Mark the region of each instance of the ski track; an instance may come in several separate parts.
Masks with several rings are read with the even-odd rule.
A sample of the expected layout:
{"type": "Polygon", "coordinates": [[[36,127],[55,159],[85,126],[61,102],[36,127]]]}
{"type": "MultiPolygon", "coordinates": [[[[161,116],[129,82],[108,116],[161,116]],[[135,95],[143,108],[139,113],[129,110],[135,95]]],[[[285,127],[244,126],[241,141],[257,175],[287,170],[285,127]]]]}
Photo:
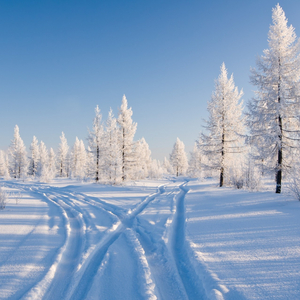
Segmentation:
{"type": "Polygon", "coordinates": [[[185,289],[187,295],[189,300],[193,300],[206,299],[205,292],[197,274],[189,258],[189,254],[187,250],[187,244],[185,238],[185,206],[184,204],[185,196],[188,191],[186,187],[186,183],[179,185],[180,190],[181,190],[177,197],[176,206],[176,210],[173,221],[171,239],[171,244],[173,255],[177,268],[179,274],[185,289]]]}
{"type": "Polygon", "coordinates": [[[46,294],[42,299],[64,299],[66,294],[73,275],[76,270],[80,257],[84,247],[85,241],[85,232],[86,226],[82,218],[82,215],[75,210],[71,206],[64,204],[64,205],[59,202],[63,201],[66,203],[65,199],[61,200],[57,196],[58,202],[65,211],[68,219],[69,231],[67,244],[57,269],[53,280],[46,294]]]}
{"type": "Polygon", "coordinates": [[[139,214],[146,208],[150,201],[153,201],[156,197],[164,192],[164,187],[160,186],[158,189],[158,192],[147,197],[131,211],[125,216],[117,223],[112,226],[111,230],[108,230],[106,235],[102,239],[90,255],[88,260],[88,264],[84,266],[84,270],[78,283],[74,284],[75,288],[73,293],[69,295],[68,299],[84,299],[88,293],[93,283],[93,278],[95,277],[104,257],[107,252],[109,248],[127,228],[131,228],[136,217],[139,214]]]}
{"type": "Polygon", "coordinates": [[[138,239],[142,246],[145,252],[149,265],[152,277],[154,281],[156,287],[157,295],[159,299],[164,299],[181,300],[188,299],[183,285],[175,264],[174,264],[172,255],[168,249],[163,239],[156,237],[152,233],[146,230],[139,219],[136,231],[138,234],[138,239]]]}
{"type": "Polygon", "coordinates": [[[48,195],[42,190],[36,190],[35,193],[43,197],[49,201],[55,204],[60,208],[65,221],[65,231],[66,237],[64,245],[59,250],[54,262],[53,262],[44,278],[33,287],[24,297],[24,299],[63,299],[68,289],[71,279],[76,268],[81,251],[82,247],[84,240],[83,230],[84,226],[80,216],[68,205],[59,197],[47,191],[48,195]]]}
{"type": "MultiPolygon", "coordinates": [[[[139,275],[137,280],[143,281],[140,289],[144,299],[206,299],[201,283],[190,261],[185,240],[185,214],[184,199],[187,192],[186,183],[170,186],[171,190],[167,192],[165,186],[159,186],[157,192],[148,196],[133,209],[126,212],[123,208],[107,203],[99,198],[87,196],[83,193],[68,192],[56,187],[42,186],[30,186],[22,184],[9,184],[9,186],[34,193],[58,206],[65,221],[65,231],[66,237],[64,245],[59,248],[55,259],[44,278],[40,281],[24,295],[23,299],[66,299],[79,300],[87,297],[110,246],[123,234],[128,241],[128,247],[132,248],[133,255],[137,260],[139,275]],[[153,200],[162,195],[173,197],[174,201],[170,203],[172,218],[167,220],[165,234],[169,231],[170,244],[162,236],[159,240],[152,232],[148,231],[138,217],[153,200]],[[112,226],[104,232],[102,237],[98,243],[91,248],[92,244],[89,239],[88,228],[96,232],[96,227],[87,209],[80,204],[89,205],[110,215],[112,226]]],[[[49,224],[54,221],[50,219],[49,224]]]]}

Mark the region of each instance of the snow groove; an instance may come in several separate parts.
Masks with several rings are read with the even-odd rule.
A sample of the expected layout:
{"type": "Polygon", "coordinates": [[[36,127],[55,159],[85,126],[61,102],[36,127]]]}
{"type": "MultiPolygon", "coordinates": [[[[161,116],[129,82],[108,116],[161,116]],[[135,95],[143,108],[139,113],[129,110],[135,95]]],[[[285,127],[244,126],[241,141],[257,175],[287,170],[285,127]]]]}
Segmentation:
{"type": "Polygon", "coordinates": [[[141,243],[145,252],[149,265],[151,271],[151,275],[154,281],[158,298],[159,299],[186,300],[188,299],[183,285],[179,275],[176,268],[172,255],[163,239],[159,235],[155,235],[154,233],[147,230],[145,226],[140,222],[143,220],[138,220],[137,228],[135,229],[138,235],[139,242],[141,243]]]}
{"type": "Polygon", "coordinates": [[[189,300],[197,299],[206,299],[205,290],[204,292],[203,286],[189,258],[189,254],[187,250],[187,244],[185,238],[185,208],[184,204],[185,196],[188,191],[185,187],[186,183],[179,186],[181,190],[177,197],[176,205],[176,209],[173,220],[172,224],[171,241],[171,247],[176,266],[184,287],[189,300]]]}
{"type": "Polygon", "coordinates": [[[145,252],[134,231],[133,230],[128,228],[125,232],[125,234],[132,244],[133,244],[135,252],[137,253],[138,259],[140,263],[140,268],[142,269],[138,272],[138,276],[139,274],[140,273],[146,284],[144,294],[143,292],[144,299],[152,300],[156,300],[157,298],[155,294],[155,285],[152,279],[152,277],[151,273],[147,259],[145,255],[145,252]]]}
{"type": "Polygon", "coordinates": [[[138,205],[131,211],[116,223],[112,225],[111,229],[107,230],[105,235],[96,246],[94,250],[90,254],[88,258],[80,269],[73,285],[73,289],[68,294],[67,299],[77,300],[85,298],[91,288],[93,283],[93,279],[97,274],[99,268],[109,248],[127,228],[131,228],[133,226],[133,222],[137,216],[139,214],[146,208],[149,203],[155,199],[158,195],[162,194],[165,190],[163,186],[158,186],[158,192],[150,195],[147,197],[138,205]]]}
{"type": "Polygon", "coordinates": [[[56,272],[59,264],[66,249],[70,239],[70,222],[67,214],[63,207],[62,207],[55,201],[54,201],[48,197],[43,192],[43,196],[49,201],[58,206],[61,211],[65,221],[66,238],[64,243],[62,246],[59,250],[54,262],[51,266],[46,274],[43,279],[39,282],[27,293],[21,298],[24,299],[42,299],[50,286],[52,282],[56,272]]]}

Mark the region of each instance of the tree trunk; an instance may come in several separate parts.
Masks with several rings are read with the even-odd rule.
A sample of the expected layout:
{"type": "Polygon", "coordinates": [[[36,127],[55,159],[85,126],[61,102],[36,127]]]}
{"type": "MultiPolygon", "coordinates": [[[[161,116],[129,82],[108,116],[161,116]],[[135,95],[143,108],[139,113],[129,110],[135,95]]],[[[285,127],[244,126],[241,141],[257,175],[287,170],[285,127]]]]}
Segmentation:
{"type": "Polygon", "coordinates": [[[282,120],[280,115],[279,114],[278,120],[280,131],[279,139],[280,141],[280,146],[278,150],[277,171],[276,172],[276,193],[281,193],[281,189],[282,173],[282,120]]]}
{"type": "Polygon", "coordinates": [[[122,181],[125,181],[125,130],[123,127],[123,138],[122,153],[122,181]]]}
{"type": "MultiPolygon", "coordinates": [[[[280,114],[279,112],[278,119],[278,124],[280,133],[278,136],[280,143],[279,142],[278,155],[277,163],[276,180],[276,193],[281,193],[281,189],[282,173],[282,119],[280,114]]],[[[280,103],[280,86],[281,78],[279,75],[278,92],[278,103],[280,103]]],[[[280,62],[280,58],[279,61],[279,67],[281,66],[280,62]]]]}
{"type": "Polygon", "coordinates": [[[99,147],[97,144],[97,148],[96,152],[97,150],[96,157],[96,182],[100,181],[99,180],[99,147]]]}
{"type": "MultiPolygon", "coordinates": [[[[220,178],[220,187],[222,187],[224,183],[224,149],[225,137],[224,128],[223,126],[222,140],[222,144],[221,157],[221,161],[220,178]]],[[[224,119],[224,114],[222,117],[223,121],[224,119]]]]}
{"type": "Polygon", "coordinates": [[[224,169],[225,168],[221,167],[220,174],[220,187],[224,186],[223,185],[224,177],[224,169]]]}

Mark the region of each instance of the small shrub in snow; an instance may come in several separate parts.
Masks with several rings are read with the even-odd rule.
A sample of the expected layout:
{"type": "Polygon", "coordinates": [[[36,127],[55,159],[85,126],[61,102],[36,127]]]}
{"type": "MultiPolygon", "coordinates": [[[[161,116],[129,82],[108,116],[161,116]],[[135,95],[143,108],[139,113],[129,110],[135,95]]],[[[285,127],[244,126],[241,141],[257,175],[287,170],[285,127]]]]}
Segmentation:
{"type": "Polygon", "coordinates": [[[7,194],[3,189],[1,186],[0,191],[0,210],[4,210],[6,206],[7,202],[7,198],[8,198],[7,194]]]}

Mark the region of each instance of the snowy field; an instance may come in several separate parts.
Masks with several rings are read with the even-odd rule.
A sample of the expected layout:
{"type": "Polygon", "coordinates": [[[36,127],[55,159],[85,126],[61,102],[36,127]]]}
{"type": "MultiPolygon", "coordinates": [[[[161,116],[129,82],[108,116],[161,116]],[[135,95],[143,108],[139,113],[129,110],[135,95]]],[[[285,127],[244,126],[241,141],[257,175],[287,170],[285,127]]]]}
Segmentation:
{"type": "Polygon", "coordinates": [[[0,212],[0,299],[171,299],[300,299],[300,202],[284,194],[279,194],[269,191],[251,193],[246,191],[227,188],[217,188],[217,181],[209,180],[202,181],[170,178],[163,180],[140,181],[117,187],[92,184],[69,180],[55,180],[50,184],[16,181],[2,181],[1,184],[10,195],[6,208],[0,212]]]}

